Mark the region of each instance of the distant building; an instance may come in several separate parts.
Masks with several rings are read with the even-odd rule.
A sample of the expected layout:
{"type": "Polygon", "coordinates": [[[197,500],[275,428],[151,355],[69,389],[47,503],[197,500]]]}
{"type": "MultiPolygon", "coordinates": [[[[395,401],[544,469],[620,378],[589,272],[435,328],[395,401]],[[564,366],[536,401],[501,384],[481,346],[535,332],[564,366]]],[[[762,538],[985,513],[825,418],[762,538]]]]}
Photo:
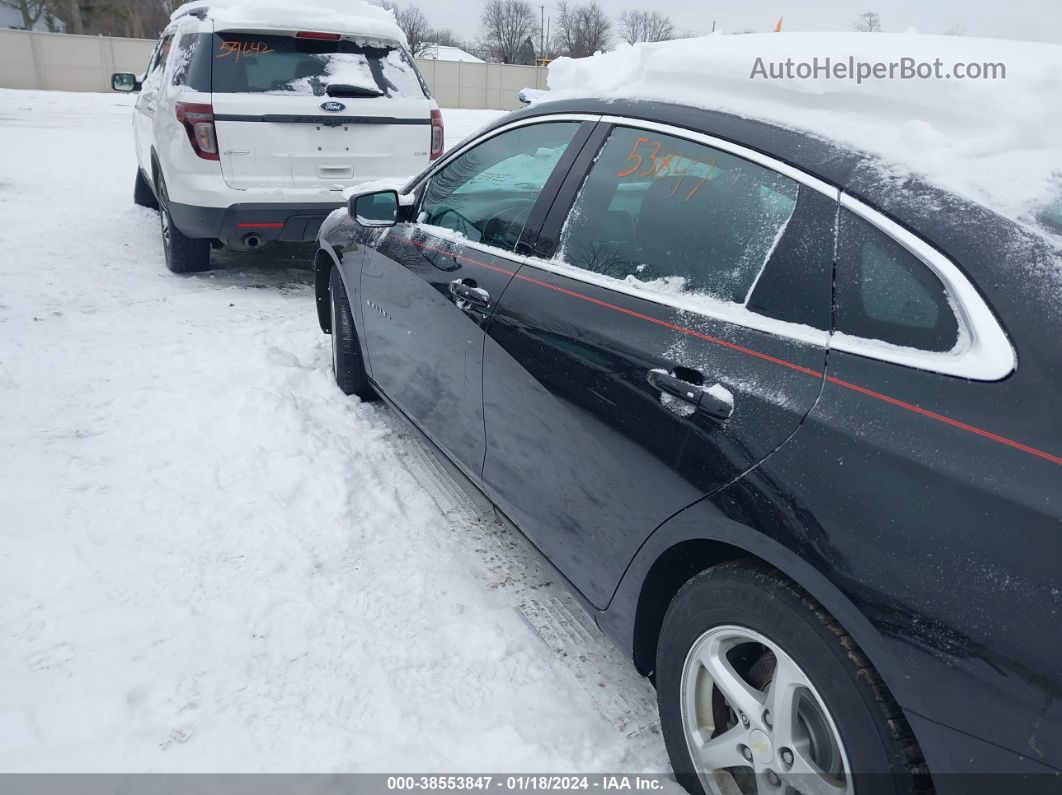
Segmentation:
{"type": "Polygon", "coordinates": [[[458,47],[443,45],[431,44],[426,46],[424,53],[420,57],[420,58],[443,61],[458,61],[467,62],[484,63],[483,60],[458,47]]]}
{"type": "MultiPolygon", "coordinates": [[[[21,13],[17,9],[4,5],[0,5],[0,29],[14,29],[21,30],[25,29],[21,13]]],[[[43,32],[65,32],[65,23],[45,12],[33,26],[33,30],[43,32]]]]}

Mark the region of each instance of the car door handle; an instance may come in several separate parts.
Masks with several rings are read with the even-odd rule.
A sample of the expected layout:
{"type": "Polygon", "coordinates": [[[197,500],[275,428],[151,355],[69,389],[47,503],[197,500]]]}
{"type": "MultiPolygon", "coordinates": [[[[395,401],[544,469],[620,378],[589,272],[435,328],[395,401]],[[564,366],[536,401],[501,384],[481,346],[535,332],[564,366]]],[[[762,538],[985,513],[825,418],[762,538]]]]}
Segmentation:
{"type": "Polygon", "coordinates": [[[663,393],[696,407],[696,411],[718,420],[726,420],[732,415],[734,408],[733,398],[730,392],[719,383],[707,388],[701,384],[697,384],[661,369],[653,369],[647,375],[648,382],[663,393]]]}
{"type": "Polygon", "coordinates": [[[468,279],[458,279],[449,283],[449,291],[456,300],[460,308],[465,308],[472,305],[486,307],[490,305],[490,295],[485,289],[479,288],[474,280],[468,279]]]}

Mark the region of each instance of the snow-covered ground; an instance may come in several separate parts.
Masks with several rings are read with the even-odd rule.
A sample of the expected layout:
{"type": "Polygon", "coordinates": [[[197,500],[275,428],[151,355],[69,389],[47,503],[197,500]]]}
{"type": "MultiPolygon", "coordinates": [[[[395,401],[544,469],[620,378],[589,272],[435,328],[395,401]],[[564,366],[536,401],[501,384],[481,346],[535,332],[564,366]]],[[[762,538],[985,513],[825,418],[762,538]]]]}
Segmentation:
{"type": "MultiPolygon", "coordinates": [[[[216,270],[182,279],[164,268],[156,214],[131,204],[134,161],[129,125],[130,97],[0,90],[0,591],[0,771],[331,771],[454,770],[659,771],[667,768],[649,687],[594,630],[515,534],[498,527],[441,477],[416,440],[386,409],[341,396],[330,377],[327,338],[315,327],[308,246],[216,257],[216,270]]],[[[485,111],[445,111],[448,141],[455,142],[495,115],[485,111]]]]}

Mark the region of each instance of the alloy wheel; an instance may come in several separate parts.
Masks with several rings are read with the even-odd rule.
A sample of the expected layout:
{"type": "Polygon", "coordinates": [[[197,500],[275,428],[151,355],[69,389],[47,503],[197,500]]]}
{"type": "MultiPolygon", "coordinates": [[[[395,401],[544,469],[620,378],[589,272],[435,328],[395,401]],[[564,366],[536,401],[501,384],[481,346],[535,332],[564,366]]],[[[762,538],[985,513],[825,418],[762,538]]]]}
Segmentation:
{"type": "Polygon", "coordinates": [[[707,792],[728,795],[796,795],[851,795],[854,790],[844,745],[832,717],[808,676],[779,646],[760,633],[744,627],[729,625],[711,628],[691,646],[682,671],[681,713],[686,743],[699,779],[707,792]]]}

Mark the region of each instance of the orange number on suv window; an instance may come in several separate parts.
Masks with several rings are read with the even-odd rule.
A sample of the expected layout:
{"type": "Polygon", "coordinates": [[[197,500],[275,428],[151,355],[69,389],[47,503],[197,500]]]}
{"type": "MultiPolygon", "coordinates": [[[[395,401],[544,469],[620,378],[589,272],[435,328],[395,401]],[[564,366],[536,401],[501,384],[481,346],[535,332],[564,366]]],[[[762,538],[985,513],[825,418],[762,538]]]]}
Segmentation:
{"type": "Polygon", "coordinates": [[[257,55],[266,54],[274,52],[264,41],[251,42],[229,41],[223,41],[220,46],[216,58],[221,59],[234,55],[237,62],[245,55],[257,55]]]}

